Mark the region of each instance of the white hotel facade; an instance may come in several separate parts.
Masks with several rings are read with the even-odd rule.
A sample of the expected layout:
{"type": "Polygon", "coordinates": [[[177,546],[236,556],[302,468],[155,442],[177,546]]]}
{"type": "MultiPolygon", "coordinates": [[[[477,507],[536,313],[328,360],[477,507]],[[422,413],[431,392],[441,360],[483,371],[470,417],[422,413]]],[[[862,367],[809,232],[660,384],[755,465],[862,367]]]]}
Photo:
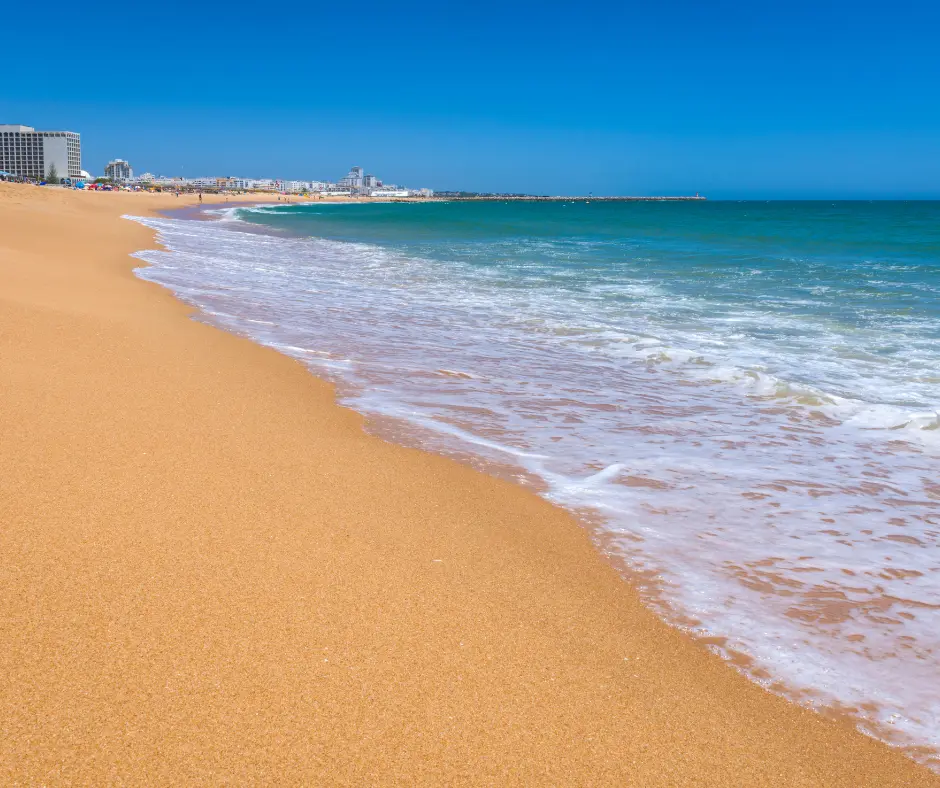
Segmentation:
{"type": "Polygon", "coordinates": [[[110,178],[115,182],[120,183],[133,179],[133,171],[128,161],[120,159],[115,159],[108,162],[105,168],[104,173],[105,177],[110,178]]]}
{"type": "Polygon", "coordinates": [[[48,177],[53,167],[59,177],[77,179],[81,177],[81,157],[80,134],[67,131],[37,131],[27,125],[0,125],[0,170],[16,176],[37,180],[41,180],[48,177]]]}

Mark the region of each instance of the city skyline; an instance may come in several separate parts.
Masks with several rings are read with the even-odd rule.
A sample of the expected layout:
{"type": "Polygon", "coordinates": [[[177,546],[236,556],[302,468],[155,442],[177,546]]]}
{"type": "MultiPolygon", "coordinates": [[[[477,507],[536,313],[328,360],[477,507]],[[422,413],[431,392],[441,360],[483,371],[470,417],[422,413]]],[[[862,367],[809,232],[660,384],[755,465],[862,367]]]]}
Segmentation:
{"type": "Polygon", "coordinates": [[[251,191],[255,190],[295,192],[312,192],[328,194],[344,194],[385,197],[432,196],[434,191],[426,187],[408,187],[384,182],[373,175],[364,173],[364,168],[354,165],[346,176],[334,180],[302,178],[298,179],[273,178],[269,177],[258,178],[235,175],[204,175],[187,178],[153,173],[147,170],[136,175],[130,162],[123,159],[112,159],[104,168],[103,177],[122,184],[169,186],[180,186],[190,188],[221,189],[251,191]]]}
{"type": "Polygon", "coordinates": [[[135,185],[179,186],[211,189],[310,192],[388,197],[431,196],[434,191],[426,187],[412,188],[385,183],[372,174],[365,174],[362,166],[353,166],[346,175],[333,181],[322,179],[255,178],[231,175],[190,177],[159,175],[146,171],[135,176],[131,162],[121,158],[109,159],[100,177],[88,171],[82,162],[80,134],[70,131],[37,130],[33,126],[0,123],[0,177],[24,178],[31,181],[76,182],[106,179],[118,184],[135,185]]]}

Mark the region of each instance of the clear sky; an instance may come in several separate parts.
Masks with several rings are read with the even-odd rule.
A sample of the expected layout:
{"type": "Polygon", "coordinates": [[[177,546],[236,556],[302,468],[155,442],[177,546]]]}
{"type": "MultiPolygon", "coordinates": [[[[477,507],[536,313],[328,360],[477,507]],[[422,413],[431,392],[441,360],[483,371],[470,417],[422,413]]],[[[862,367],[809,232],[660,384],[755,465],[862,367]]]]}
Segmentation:
{"type": "Polygon", "coordinates": [[[128,158],[135,170],[170,175],[233,175],[336,180],[354,163],[390,182],[444,189],[607,194],[705,194],[713,198],[782,197],[940,197],[940,2],[936,0],[707,0],[524,2],[351,2],[347,0],[258,2],[68,3],[48,0],[37,20],[35,3],[13,2],[4,6],[0,55],[0,121],[81,132],[84,168],[100,175],[108,158],[128,158]]]}

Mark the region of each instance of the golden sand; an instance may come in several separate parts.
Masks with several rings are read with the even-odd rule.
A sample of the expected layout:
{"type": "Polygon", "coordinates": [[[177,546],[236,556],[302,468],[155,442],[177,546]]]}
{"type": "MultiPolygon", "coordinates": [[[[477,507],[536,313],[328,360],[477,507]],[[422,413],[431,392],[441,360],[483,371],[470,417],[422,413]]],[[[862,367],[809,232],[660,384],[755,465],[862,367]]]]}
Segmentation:
{"type": "Polygon", "coordinates": [[[118,217],[194,202],[194,198],[143,194],[89,193],[0,184],[0,785],[174,785],[937,786],[939,778],[876,741],[767,693],[685,635],[661,623],[593,547],[585,530],[564,513],[526,491],[442,458],[388,444],[363,432],[361,417],[335,405],[332,389],[291,359],[187,318],[190,311],[158,287],[134,278],[129,253],[154,244],[149,230],[118,217]]]}

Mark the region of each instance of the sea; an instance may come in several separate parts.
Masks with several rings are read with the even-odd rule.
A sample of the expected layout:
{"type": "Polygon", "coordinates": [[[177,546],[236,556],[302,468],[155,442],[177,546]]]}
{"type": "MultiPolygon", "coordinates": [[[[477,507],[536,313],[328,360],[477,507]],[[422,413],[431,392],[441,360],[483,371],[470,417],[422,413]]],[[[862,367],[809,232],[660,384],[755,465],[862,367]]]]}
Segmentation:
{"type": "Polygon", "coordinates": [[[306,203],[220,208],[192,217],[135,218],[155,230],[163,249],[139,252],[141,278],[162,284],[200,310],[200,319],[282,351],[336,384],[341,403],[368,416],[370,429],[389,440],[434,451],[519,482],[579,516],[597,544],[663,618],[693,634],[761,685],[823,713],[850,717],[859,728],[940,769],[940,202],[593,202],[306,203]]]}

